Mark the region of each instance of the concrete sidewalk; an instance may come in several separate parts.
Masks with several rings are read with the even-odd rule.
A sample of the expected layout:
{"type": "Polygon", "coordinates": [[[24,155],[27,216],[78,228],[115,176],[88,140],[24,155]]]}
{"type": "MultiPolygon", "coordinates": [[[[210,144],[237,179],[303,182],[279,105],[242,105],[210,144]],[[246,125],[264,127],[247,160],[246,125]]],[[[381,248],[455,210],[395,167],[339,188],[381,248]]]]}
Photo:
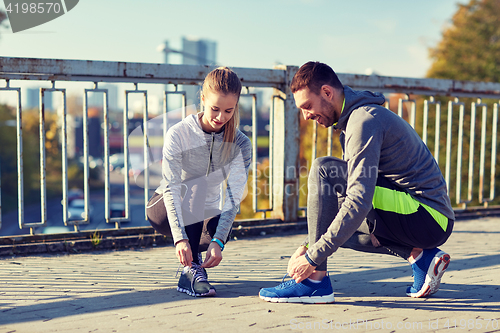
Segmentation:
{"type": "Polygon", "coordinates": [[[0,332],[160,332],[183,331],[218,332],[262,331],[271,332],[323,330],[327,331],[426,332],[461,332],[465,331],[486,332],[500,332],[500,220],[496,217],[457,222],[450,240],[441,248],[451,254],[452,262],[443,278],[440,291],[428,299],[413,299],[405,296],[406,286],[412,284],[410,265],[395,257],[361,253],[342,248],[329,259],[329,268],[337,303],[322,305],[280,304],[264,302],[257,297],[260,288],[274,286],[279,283],[286,270],[288,259],[305,235],[266,237],[231,241],[224,252],[224,259],[219,267],[209,270],[209,279],[217,289],[218,296],[213,298],[193,298],[176,291],[177,279],[175,275],[178,266],[173,247],[169,247],[63,255],[48,255],[0,258],[0,332]]]}

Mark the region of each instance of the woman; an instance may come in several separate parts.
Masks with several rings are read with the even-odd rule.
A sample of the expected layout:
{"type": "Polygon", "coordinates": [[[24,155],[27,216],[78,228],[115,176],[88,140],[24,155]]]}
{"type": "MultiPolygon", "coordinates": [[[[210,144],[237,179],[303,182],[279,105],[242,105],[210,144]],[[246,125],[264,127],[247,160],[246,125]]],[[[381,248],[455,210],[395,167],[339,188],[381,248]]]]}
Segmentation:
{"type": "Polygon", "coordinates": [[[222,260],[222,251],[229,238],[232,225],[245,189],[251,158],[251,141],[237,128],[239,120],[238,103],[242,86],[238,76],[227,67],[220,67],[207,74],[202,87],[201,98],[204,111],[187,117],[170,128],[166,135],[163,151],[162,171],[163,175],[161,184],[149,202],[147,209],[148,220],[159,233],[172,235],[176,249],[176,254],[180,262],[184,267],[179,280],[177,290],[193,296],[215,296],[215,289],[208,283],[206,269],[217,266],[222,260]],[[221,197],[223,180],[227,180],[224,201],[221,197]],[[201,256],[202,250],[207,252],[204,262],[201,256]]]}

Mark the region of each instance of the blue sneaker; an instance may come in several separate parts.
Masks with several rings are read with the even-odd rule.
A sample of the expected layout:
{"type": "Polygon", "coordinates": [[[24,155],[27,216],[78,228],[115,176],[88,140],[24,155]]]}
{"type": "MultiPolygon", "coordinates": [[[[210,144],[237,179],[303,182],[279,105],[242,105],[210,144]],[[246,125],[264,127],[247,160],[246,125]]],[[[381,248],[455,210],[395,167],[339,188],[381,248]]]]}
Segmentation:
{"type": "MultiPolygon", "coordinates": [[[[260,290],[259,297],[266,301],[272,302],[309,303],[317,304],[320,303],[334,303],[335,300],[331,282],[328,276],[325,276],[320,283],[314,283],[307,279],[298,284],[292,279],[273,288],[264,288],[260,290]]],[[[283,282],[286,276],[286,275],[283,279],[283,282]]]]}
{"type": "Polygon", "coordinates": [[[422,257],[412,264],[414,280],[413,286],[408,287],[406,292],[407,296],[415,298],[426,297],[437,292],[439,289],[441,279],[450,262],[450,255],[446,253],[438,248],[425,250],[423,250],[422,257]]]}

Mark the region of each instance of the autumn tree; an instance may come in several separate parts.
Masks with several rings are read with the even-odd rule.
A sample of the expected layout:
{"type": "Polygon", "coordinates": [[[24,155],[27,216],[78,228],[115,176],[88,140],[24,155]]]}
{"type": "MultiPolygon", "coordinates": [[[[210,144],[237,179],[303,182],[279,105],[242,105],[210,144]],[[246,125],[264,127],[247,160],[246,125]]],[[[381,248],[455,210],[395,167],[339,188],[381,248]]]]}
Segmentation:
{"type": "MultiPolygon", "coordinates": [[[[1,207],[8,211],[17,208],[17,184],[18,180],[17,159],[17,141],[15,109],[6,105],[0,104],[0,141],[2,144],[0,146],[0,176],[3,206],[1,207]]],[[[34,202],[33,198],[39,197],[39,166],[38,146],[36,145],[38,138],[38,131],[30,131],[23,127],[23,166],[25,203],[29,203],[34,202]]],[[[24,124],[28,126],[32,126],[29,122],[24,124]]]]}
{"type": "MultiPolygon", "coordinates": [[[[435,48],[430,49],[430,56],[433,62],[427,73],[427,77],[468,81],[493,82],[500,82],[500,0],[470,0],[468,4],[459,4],[449,26],[443,31],[442,39],[435,48]]],[[[449,187],[452,202],[456,202],[455,186],[457,155],[458,135],[459,113],[454,111],[453,118],[452,138],[451,167],[451,177],[449,187]]],[[[493,105],[499,101],[495,99],[484,99],[480,102],[487,105],[486,138],[485,179],[489,179],[490,161],[492,141],[493,105]]],[[[460,98],[460,102],[464,103],[465,109],[464,120],[463,145],[462,152],[464,152],[462,163],[464,167],[469,163],[469,157],[465,152],[469,151],[470,131],[472,118],[471,114],[472,104],[478,101],[474,98],[460,98]]],[[[481,204],[478,199],[479,164],[479,155],[476,149],[473,174],[475,182],[471,206],[481,204]]],[[[482,114],[478,113],[475,120],[475,145],[479,145],[482,126],[482,114]]],[[[463,172],[460,176],[462,189],[461,198],[465,198],[468,181],[468,172],[463,172]]],[[[441,97],[437,98],[446,109],[449,97],[441,97]]],[[[447,123],[446,112],[441,112],[441,124],[447,123]]],[[[443,163],[445,150],[443,148],[440,155],[441,164],[443,163]]],[[[441,136],[441,146],[445,147],[446,143],[445,138],[441,136]]],[[[492,204],[498,204],[500,200],[498,196],[492,204]]],[[[497,181],[496,191],[500,190],[500,185],[497,181]]],[[[490,190],[487,187],[486,196],[490,190]]]]}
{"type": "Polygon", "coordinates": [[[471,0],[467,5],[459,4],[457,12],[453,16],[451,24],[443,33],[441,42],[434,48],[430,49],[430,55],[433,62],[426,77],[449,79],[475,81],[500,82],[500,0],[471,0]]]}

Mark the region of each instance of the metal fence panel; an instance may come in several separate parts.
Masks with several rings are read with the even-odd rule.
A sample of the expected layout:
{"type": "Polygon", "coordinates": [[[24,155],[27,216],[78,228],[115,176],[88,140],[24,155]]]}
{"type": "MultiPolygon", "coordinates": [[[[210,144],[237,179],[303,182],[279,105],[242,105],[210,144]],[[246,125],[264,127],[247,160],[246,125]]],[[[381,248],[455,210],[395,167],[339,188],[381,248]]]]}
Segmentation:
{"type": "MultiPolygon", "coordinates": [[[[73,225],[78,232],[80,225],[89,224],[89,141],[88,114],[89,110],[88,93],[103,93],[104,169],[104,218],[107,223],[115,223],[115,228],[121,228],[121,223],[132,220],[129,184],[130,153],[129,132],[130,95],[137,94],[143,97],[141,132],[144,172],[144,209],[147,205],[149,194],[149,163],[154,161],[150,144],[151,137],[148,128],[150,102],[147,97],[152,93],[142,84],[164,85],[175,84],[175,91],[162,90],[163,108],[161,114],[163,121],[163,136],[168,128],[168,95],[180,95],[182,99],[182,118],[186,117],[187,101],[186,91],[177,91],[177,84],[199,85],[213,67],[198,65],[179,65],[73,60],[39,59],[0,57],[0,76],[6,83],[0,92],[16,91],[16,118],[17,144],[16,151],[18,182],[17,193],[18,222],[20,228],[29,228],[33,234],[35,227],[45,226],[47,222],[46,142],[45,121],[46,112],[44,96],[48,93],[62,93],[61,125],[62,207],[64,225],[73,225]],[[21,87],[10,87],[10,80],[28,81],[37,80],[51,83],[51,88],[40,88],[39,118],[40,180],[40,199],[41,221],[25,223],[24,206],[24,181],[23,164],[21,87]],[[65,82],[94,82],[94,89],[83,89],[83,155],[85,219],[68,221],[68,161],[67,88],[59,88],[65,82]],[[109,89],[98,88],[98,82],[120,82],[134,84],[134,89],[124,90],[123,129],[125,217],[110,217],[110,126],[109,89]]],[[[408,109],[408,121],[414,129],[420,120],[417,116],[417,104],[422,102],[422,139],[424,143],[434,145],[434,155],[439,165],[442,148],[441,138],[446,132],[444,173],[447,184],[452,185],[452,170],[456,166],[456,178],[453,184],[456,204],[464,208],[472,202],[474,189],[478,189],[478,202],[486,207],[495,200],[498,102],[491,108],[483,99],[498,99],[500,95],[500,83],[373,76],[349,74],[338,74],[342,83],[358,90],[364,89],[387,94],[404,94],[398,100],[397,113],[405,118],[404,109],[408,109]],[[476,134],[481,132],[479,164],[474,161],[476,134]],[[447,115],[441,113],[442,96],[449,98],[447,115]],[[470,106],[470,115],[466,110],[465,98],[477,99],[470,106]],[[467,159],[462,151],[468,143],[468,168],[463,167],[467,159]],[[466,199],[462,193],[463,179],[467,179],[466,199]],[[481,109],[480,129],[476,128],[477,113],[481,109]],[[446,122],[445,127],[441,126],[443,116],[446,122]],[[489,197],[485,194],[489,185],[489,197]],[[476,181],[475,172],[480,175],[476,181]],[[429,142],[434,134],[434,141],[429,142]]],[[[299,159],[300,126],[297,120],[300,114],[294,103],[289,84],[297,68],[293,66],[279,66],[273,69],[233,68],[247,89],[247,94],[241,94],[242,98],[253,98],[251,107],[253,155],[253,194],[252,208],[255,213],[263,213],[263,219],[267,218],[266,212],[285,221],[295,221],[299,210],[307,211],[305,207],[298,207],[300,170],[299,159]],[[249,92],[249,87],[274,89],[270,102],[269,137],[269,208],[260,210],[257,200],[257,122],[257,95],[249,92]]],[[[318,141],[318,128],[314,122],[313,133],[312,160],[318,156],[317,144],[323,144],[318,141]]],[[[328,128],[326,148],[328,156],[333,153],[333,130],[328,128]]],[[[2,209],[0,205],[0,229],[2,226],[2,209]]],[[[385,106],[390,107],[388,99],[385,106]]]]}

